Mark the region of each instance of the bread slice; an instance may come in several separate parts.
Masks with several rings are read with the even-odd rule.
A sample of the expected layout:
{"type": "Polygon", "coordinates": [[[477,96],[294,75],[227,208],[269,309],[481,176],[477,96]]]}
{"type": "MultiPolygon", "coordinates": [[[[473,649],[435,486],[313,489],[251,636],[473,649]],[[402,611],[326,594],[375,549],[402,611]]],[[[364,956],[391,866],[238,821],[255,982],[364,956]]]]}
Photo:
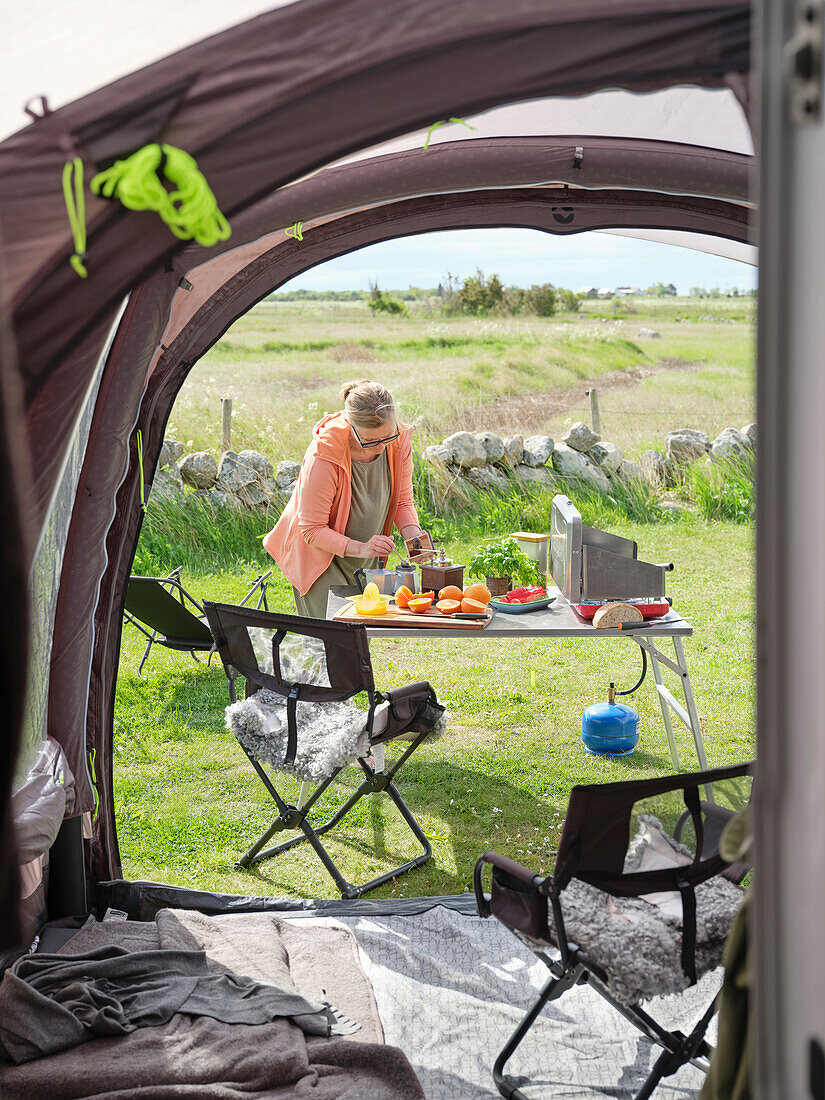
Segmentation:
{"type": "Polygon", "coordinates": [[[641,611],[636,607],[630,604],[622,602],[612,602],[599,608],[592,620],[595,628],[609,629],[615,628],[624,623],[640,623],[644,620],[641,611]]]}

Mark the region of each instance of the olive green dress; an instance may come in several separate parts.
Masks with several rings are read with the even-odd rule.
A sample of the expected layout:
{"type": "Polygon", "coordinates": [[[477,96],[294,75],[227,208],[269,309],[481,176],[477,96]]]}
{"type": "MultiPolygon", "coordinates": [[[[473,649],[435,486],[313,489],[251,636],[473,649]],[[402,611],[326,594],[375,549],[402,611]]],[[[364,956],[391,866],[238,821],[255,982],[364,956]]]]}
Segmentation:
{"type": "MultiPolygon", "coordinates": [[[[352,493],[350,511],[345,533],[347,537],[356,541],[365,542],[383,530],[390,499],[391,481],[386,448],[381,456],[367,463],[352,461],[352,493]]],[[[354,571],[358,568],[375,568],[378,558],[367,559],[335,555],[330,564],[303,596],[293,587],[297,614],[308,617],[326,618],[328,591],[332,585],[355,585],[354,571]]]]}

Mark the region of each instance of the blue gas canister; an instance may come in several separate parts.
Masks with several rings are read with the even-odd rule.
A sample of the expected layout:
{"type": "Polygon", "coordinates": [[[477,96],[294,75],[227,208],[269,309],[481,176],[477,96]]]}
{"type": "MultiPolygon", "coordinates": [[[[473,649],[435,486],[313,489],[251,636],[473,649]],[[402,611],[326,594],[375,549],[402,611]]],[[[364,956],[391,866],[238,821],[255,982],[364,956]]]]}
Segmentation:
{"type": "Polygon", "coordinates": [[[582,716],[582,739],[586,749],[592,753],[616,756],[630,755],[634,750],[639,740],[639,715],[633,708],[615,701],[615,685],[610,683],[608,702],[592,705],[585,710],[582,716]]]}

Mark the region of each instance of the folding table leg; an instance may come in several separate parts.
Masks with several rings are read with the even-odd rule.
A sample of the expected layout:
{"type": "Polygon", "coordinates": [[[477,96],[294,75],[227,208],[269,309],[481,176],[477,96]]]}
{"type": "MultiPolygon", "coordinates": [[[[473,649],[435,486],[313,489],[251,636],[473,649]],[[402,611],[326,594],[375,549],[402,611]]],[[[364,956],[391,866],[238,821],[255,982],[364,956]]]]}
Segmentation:
{"type": "Polygon", "coordinates": [[[701,726],[696,706],[687,665],[682,639],[674,635],[673,642],[678,662],[682,670],[682,685],[692,733],[699,763],[700,770],[707,770],[707,763],[702,736],[701,726]]]}
{"type": "Polygon", "coordinates": [[[644,646],[650,657],[659,702],[668,742],[673,767],[676,772],[681,771],[679,758],[670,715],[670,709],[662,691],[665,687],[662,679],[660,663],[658,657],[658,651],[649,638],[645,638],[646,645],[644,646]]]}

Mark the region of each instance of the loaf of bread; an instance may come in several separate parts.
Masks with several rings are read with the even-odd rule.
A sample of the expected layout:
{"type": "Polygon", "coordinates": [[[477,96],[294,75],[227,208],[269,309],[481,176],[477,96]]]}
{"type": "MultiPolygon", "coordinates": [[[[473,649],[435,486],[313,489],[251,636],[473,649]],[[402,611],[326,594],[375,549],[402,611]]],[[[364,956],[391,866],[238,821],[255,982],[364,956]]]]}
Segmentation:
{"type": "Polygon", "coordinates": [[[615,628],[624,623],[640,623],[644,620],[641,611],[636,607],[630,604],[622,602],[612,602],[599,608],[593,619],[593,627],[605,629],[615,628]]]}

